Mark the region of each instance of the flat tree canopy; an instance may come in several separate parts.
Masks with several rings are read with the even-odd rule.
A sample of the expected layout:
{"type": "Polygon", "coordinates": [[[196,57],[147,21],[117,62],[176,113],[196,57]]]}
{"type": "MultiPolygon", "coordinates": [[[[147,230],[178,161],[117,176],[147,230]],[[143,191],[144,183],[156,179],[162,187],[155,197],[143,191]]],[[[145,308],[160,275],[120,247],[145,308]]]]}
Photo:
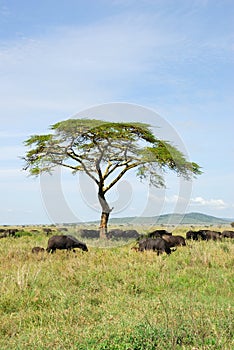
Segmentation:
{"type": "Polygon", "coordinates": [[[149,124],[134,122],[111,122],[93,119],[70,119],[56,123],[50,127],[51,133],[44,135],[33,135],[24,142],[29,149],[24,158],[25,162],[24,170],[28,170],[31,175],[37,176],[43,172],[51,173],[55,167],[60,166],[67,167],[74,173],[80,171],[84,172],[97,184],[98,192],[98,198],[102,209],[102,213],[100,225],[100,237],[105,237],[107,232],[107,225],[110,212],[114,208],[110,208],[105,197],[106,193],[131,169],[136,168],[136,174],[139,178],[148,180],[151,185],[158,187],[164,187],[164,178],[162,174],[168,169],[174,171],[177,175],[189,180],[195,175],[202,174],[199,165],[193,162],[189,162],[179,150],[168,142],[158,139],[153,133],[149,124]]]}

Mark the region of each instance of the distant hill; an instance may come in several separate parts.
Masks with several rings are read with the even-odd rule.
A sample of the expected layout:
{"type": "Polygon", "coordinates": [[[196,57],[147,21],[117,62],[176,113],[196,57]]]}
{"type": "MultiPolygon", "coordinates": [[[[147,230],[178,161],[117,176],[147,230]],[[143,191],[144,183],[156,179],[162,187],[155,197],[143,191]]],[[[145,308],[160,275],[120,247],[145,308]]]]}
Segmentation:
{"type": "Polygon", "coordinates": [[[113,224],[126,224],[130,223],[141,224],[154,224],[159,225],[163,224],[168,225],[178,224],[191,225],[196,225],[200,224],[204,225],[217,224],[227,224],[233,221],[232,219],[228,219],[220,218],[200,213],[196,213],[176,214],[166,214],[158,216],[148,217],[130,217],[116,218],[112,218],[108,221],[113,224]]]}

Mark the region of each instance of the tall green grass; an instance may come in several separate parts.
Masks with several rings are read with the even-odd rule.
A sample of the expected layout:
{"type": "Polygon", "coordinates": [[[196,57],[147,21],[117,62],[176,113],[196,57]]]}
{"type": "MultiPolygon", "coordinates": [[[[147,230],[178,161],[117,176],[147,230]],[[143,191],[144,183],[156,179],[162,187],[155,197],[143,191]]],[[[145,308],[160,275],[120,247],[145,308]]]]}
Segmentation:
{"type": "Polygon", "coordinates": [[[38,234],[31,237],[5,238],[0,241],[0,307],[1,313],[0,332],[0,350],[20,349],[29,349],[132,350],[175,349],[234,349],[233,332],[234,298],[233,291],[234,242],[230,240],[219,242],[189,242],[188,246],[179,248],[170,256],[165,255],[159,256],[152,252],[139,253],[131,250],[131,244],[109,249],[97,248],[87,242],[90,250],[86,253],[77,249],[77,253],[58,251],[54,254],[43,253],[36,255],[31,254],[31,247],[38,245],[46,247],[48,237],[38,234]]]}

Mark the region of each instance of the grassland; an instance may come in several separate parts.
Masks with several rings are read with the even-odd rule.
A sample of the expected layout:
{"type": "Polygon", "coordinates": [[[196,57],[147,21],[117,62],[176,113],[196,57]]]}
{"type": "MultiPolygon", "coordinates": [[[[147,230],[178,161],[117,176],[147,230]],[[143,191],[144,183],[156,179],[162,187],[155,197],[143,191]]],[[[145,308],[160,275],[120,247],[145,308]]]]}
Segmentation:
{"type": "MultiPolygon", "coordinates": [[[[102,243],[86,241],[90,251],[86,253],[79,250],[75,253],[59,251],[52,255],[47,253],[36,255],[31,254],[31,247],[40,245],[46,248],[48,237],[44,234],[38,233],[31,236],[23,236],[19,238],[4,238],[0,240],[0,310],[1,314],[0,331],[0,350],[44,349],[116,350],[191,349],[234,349],[233,333],[234,307],[234,278],[233,274],[234,258],[234,241],[229,239],[219,242],[189,242],[188,246],[179,248],[170,256],[165,255],[159,256],[152,252],[139,253],[131,250],[132,243],[106,249],[97,247],[102,243]]],[[[185,235],[186,227],[176,229],[173,233],[185,235]]]]}

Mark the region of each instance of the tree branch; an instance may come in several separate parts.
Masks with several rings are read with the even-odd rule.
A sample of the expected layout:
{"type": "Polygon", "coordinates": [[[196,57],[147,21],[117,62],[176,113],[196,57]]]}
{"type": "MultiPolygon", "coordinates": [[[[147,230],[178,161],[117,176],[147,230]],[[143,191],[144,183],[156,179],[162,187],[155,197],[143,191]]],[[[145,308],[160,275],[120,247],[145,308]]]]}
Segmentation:
{"type": "Polygon", "coordinates": [[[108,165],[105,171],[103,176],[104,180],[118,168],[125,166],[127,166],[131,161],[132,163],[132,159],[129,159],[129,160],[122,162],[114,164],[115,165],[111,164],[110,166],[108,165]],[[112,168],[110,167],[113,166],[112,168]]]}
{"type": "MultiPolygon", "coordinates": [[[[67,150],[66,154],[71,158],[75,160],[79,163],[81,164],[81,166],[85,172],[91,179],[95,181],[98,186],[99,186],[99,182],[91,173],[87,168],[84,163],[79,156],[78,157],[72,149],[71,152],[68,152],[67,150]]],[[[73,170],[77,170],[76,168],[73,170]]]]}
{"type": "Polygon", "coordinates": [[[136,163],[132,163],[131,165],[127,165],[119,174],[110,184],[103,189],[104,194],[118,182],[123,176],[127,171],[133,168],[138,166],[140,163],[138,162],[136,163]]]}

